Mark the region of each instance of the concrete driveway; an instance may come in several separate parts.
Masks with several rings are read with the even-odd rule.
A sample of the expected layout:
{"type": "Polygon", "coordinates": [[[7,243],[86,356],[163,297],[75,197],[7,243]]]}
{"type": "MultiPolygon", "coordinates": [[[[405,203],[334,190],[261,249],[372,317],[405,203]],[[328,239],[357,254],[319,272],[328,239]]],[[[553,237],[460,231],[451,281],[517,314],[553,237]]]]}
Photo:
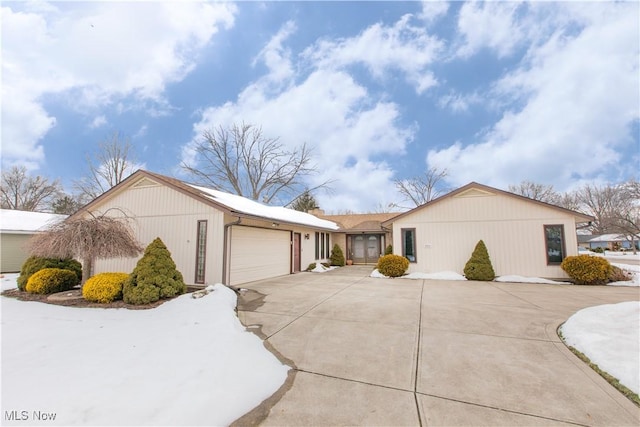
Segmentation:
{"type": "Polygon", "coordinates": [[[287,382],[278,393],[238,421],[236,425],[294,426],[309,425],[382,425],[389,426],[458,425],[525,426],[552,425],[586,425],[591,426],[640,425],[640,410],[569,351],[557,337],[556,328],[575,312],[585,307],[640,299],[638,288],[425,280],[375,279],[368,277],[371,267],[349,266],[323,274],[303,273],[244,285],[249,290],[238,306],[240,321],[266,339],[265,344],[285,362],[294,368],[287,382]]]}

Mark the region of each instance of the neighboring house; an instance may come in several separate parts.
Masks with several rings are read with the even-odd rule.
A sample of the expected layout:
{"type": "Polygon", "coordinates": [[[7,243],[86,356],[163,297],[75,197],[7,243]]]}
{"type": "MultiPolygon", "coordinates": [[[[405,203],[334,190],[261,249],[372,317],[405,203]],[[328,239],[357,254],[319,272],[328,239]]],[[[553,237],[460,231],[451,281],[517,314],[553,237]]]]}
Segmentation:
{"type": "Polygon", "coordinates": [[[384,254],[387,245],[392,244],[391,229],[382,226],[382,222],[390,219],[400,214],[398,213],[350,214],[338,215],[325,215],[321,209],[308,212],[324,219],[335,222],[340,226],[339,230],[332,235],[333,242],[338,244],[342,249],[347,260],[352,260],[354,264],[376,264],[380,256],[384,254]]]}
{"type": "Polygon", "coordinates": [[[429,273],[444,271],[462,272],[477,242],[482,239],[486,244],[496,275],[517,275],[550,278],[568,278],[559,265],[566,256],[578,254],[576,229],[578,224],[594,221],[593,217],[473,182],[381,224],[386,227],[392,227],[394,253],[406,256],[410,261],[409,271],[429,273]]]}
{"type": "MultiPolygon", "coordinates": [[[[289,274],[306,268],[310,263],[328,259],[331,247],[331,233],[339,228],[336,224],[309,214],[282,207],[267,206],[242,197],[186,183],[170,177],[140,170],[90,203],[74,215],[99,214],[128,218],[138,240],[145,246],[157,237],[161,238],[170,251],[179,271],[183,274],[186,283],[200,285],[219,283],[234,285],[289,274]]],[[[93,273],[108,272],[132,272],[139,258],[119,259],[96,260],[93,273]]]]}
{"type": "Polygon", "coordinates": [[[622,249],[628,250],[632,249],[632,241],[638,249],[640,238],[637,236],[627,236],[620,234],[604,234],[602,235],[592,235],[582,246],[589,249],[603,248],[608,250],[615,251],[622,249]]]}
{"type": "Polygon", "coordinates": [[[24,262],[29,256],[25,246],[30,237],[55,222],[64,220],[67,216],[55,214],[4,209],[0,211],[0,272],[4,273],[19,272],[24,262]]]}

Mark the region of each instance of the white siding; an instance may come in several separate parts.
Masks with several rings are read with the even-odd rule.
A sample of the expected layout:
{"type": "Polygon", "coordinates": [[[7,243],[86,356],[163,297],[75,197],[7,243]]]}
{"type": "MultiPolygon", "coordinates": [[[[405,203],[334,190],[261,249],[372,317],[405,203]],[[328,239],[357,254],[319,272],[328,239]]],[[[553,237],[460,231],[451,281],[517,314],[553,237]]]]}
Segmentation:
{"type": "Polygon", "coordinates": [[[31,236],[31,234],[12,234],[2,233],[0,236],[0,272],[4,273],[19,272],[24,262],[28,257],[28,253],[24,247],[31,236]]]}
{"type": "Polygon", "coordinates": [[[252,281],[289,274],[291,270],[291,231],[275,230],[243,226],[231,226],[230,285],[236,285],[252,281]]]}
{"type": "Polygon", "coordinates": [[[450,270],[461,273],[477,242],[481,239],[485,242],[495,271],[498,276],[512,274],[528,276],[562,278],[568,277],[558,265],[547,265],[544,229],[544,225],[564,224],[565,244],[565,255],[577,255],[577,241],[574,218],[570,215],[545,206],[500,194],[482,195],[472,192],[473,196],[463,194],[442,200],[399,219],[393,224],[394,234],[394,253],[402,254],[401,228],[416,228],[416,252],[417,262],[410,265],[410,271],[427,273],[450,270]]]}
{"type": "MultiPolygon", "coordinates": [[[[134,220],[129,221],[138,239],[144,247],[159,236],[170,251],[178,269],[183,275],[186,283],[193,284],[195,276],[197,220],[208,220],[207,232],[206,265],[205,279],[207,284],[222,282],[223,226],[223,213],[182,193],[165,186],[142,186],[137,188],[135,184],[124,191],[105,201],[98,211],[114,216],[122,216],[121,211],[134,220]]],[[[119,271],[129,273],[133,270],[137,261],[139,258],[98,260],[94,266],[94,273],[119,271]]]]}

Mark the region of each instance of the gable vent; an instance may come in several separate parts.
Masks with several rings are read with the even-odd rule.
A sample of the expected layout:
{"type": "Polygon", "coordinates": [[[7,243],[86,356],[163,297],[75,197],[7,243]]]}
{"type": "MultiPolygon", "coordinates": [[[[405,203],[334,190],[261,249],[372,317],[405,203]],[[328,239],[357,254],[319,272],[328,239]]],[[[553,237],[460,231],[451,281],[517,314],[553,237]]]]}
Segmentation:
{"type": "Polygon", "coordinates": [[[150,187],[159,186],[159,184],[158,183],[147,178],[143,178],[134,184],[132,187],[135,188],[150,187]]]}
{"type": "Polygon", "coordinates": [[[479,189],[473,188],[471,188],[456,195],[453,197],[460,197],[458,198],[467,197],[479,197],[494,196],[495,194],[491,192],[479,189]]]}

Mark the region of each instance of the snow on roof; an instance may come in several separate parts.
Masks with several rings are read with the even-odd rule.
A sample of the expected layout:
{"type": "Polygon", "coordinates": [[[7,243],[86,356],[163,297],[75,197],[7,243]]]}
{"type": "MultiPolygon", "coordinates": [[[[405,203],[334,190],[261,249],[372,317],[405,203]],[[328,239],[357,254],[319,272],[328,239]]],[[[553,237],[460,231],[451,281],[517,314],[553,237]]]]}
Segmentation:
{"type": "Polygon", "coordinates": [[[631,240],[632,236],[629,236],[625,237],[624,235],[618,234],[605,234],[593,238],[588,241],[591,242],[611,242],[620,241],[631,240]]]}
{"type": "Polygon", "coordinates": [[[254,216],[266,218],[270,220],[291,223],[326,229],[337,230],[339,227],[336,223],[318,218],[310,214],[279,206],[267,206],[244,197],[190,184],[186,184],[196,189],[212,200],[236,212],[242,213],[254,216]]]}
{"type": "Polygon", "coordinates": [[[0,212],[0,228],[3,232],[24,233],[32,233],[37,231],[41,231],[49,225],[65,219],[68,215],[63,215],[47,213],[22,211],[16,210],[10,210],[2,209],[0,212]]]}

